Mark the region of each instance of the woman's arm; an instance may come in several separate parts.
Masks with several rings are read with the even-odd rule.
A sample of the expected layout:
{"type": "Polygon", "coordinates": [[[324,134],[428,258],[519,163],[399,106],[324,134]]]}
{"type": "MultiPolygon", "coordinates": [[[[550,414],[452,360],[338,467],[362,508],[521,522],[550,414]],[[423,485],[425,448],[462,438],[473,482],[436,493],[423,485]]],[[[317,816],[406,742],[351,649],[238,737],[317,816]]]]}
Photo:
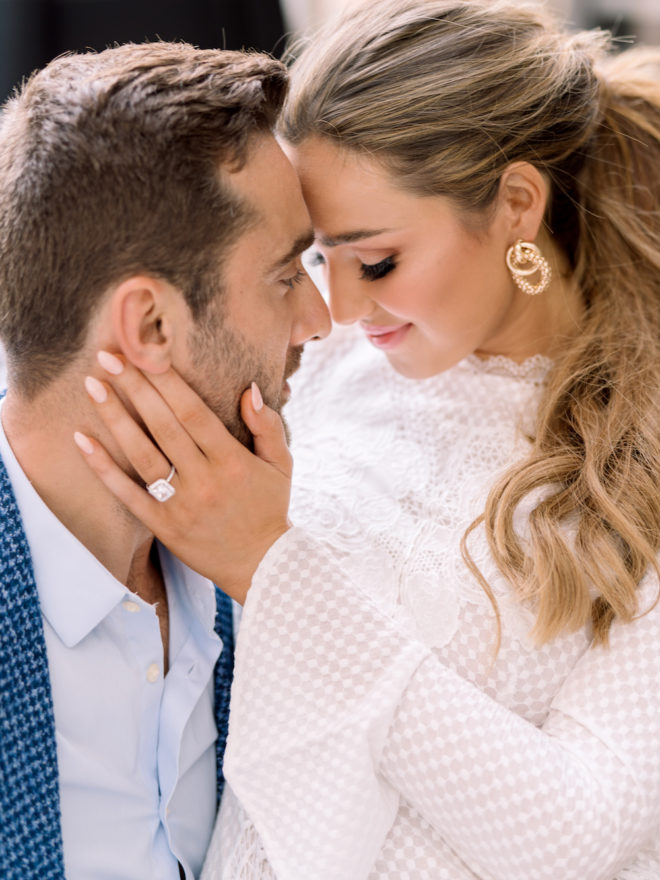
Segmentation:
{"type": "Polygon", "coordinates": [[[232,736],[227,756],[228,778],[261,833],[279,878],[296,877],[295,858],[304,839],[310,846],[309,876],[368,877],[362,857],[379,849],[393,815],[392,797],[403,798],[425,817],[478,877],[502,880],[611,880],[660,825],[660,612],[656,609],[633,624],[613,626],[610,649],[594,648],[582,658],[557,695],[546,723],[541,730],[495,701],[421,649],[367,599],[320,545],[295,528],[270,551],[252,582],[239,638],[232,736]],[[322,861],[323,839],[345,857],[344,874],[332,874],[332,863],[322,861]]]}
{"type": "MultiPolygon", "coordinates": [[[[631,625],[613,627],[610,649],[596,648],[585,655],[557,695],[544,729],[538,729],[444,666],[374,605],[325,549],[297,528],[272,541],[252,580],[239,637],[229,742],[225,763],[226,776],[257,827],[279,879],[367,877],[403,797],[424,816],[480,878],[611,880],[619,866],[630,860],[660,822],[660,614],[657,609],[631,625]]],[[[216,441],[210,432],[203,443],[192,426],[187,433],[205,453],[192,480],[179,456],[192,451],[169,441],[167,455],[185,475],[174,498],[160,506],[160,517],[147,525],[175,531],[192,565],[199,551],[209,574],[221,563],[210,563],[215,539],[218,553],[232,553],[233,516],[244,515],[259,529],[261,486],[257,478],[237,482],[225,451],[213,456],[207,446],[216,441]],[[231,502],[198,497],[200,483],[226,496],[249,486],[250,498],[230,516],[216,508],[231,502]]],[[[275,459],[277,443],[258,422],[259,413],[245,412],[275,459]]],[[[115,437],[127,418],[115,400],[111,406],[115,437]]],[[[138,406],[159,443],[171,431],[159,426],[138,406]]],[[[107,481],[115,466],[105,459],[100,475],[107,481]]],[[[97,446],[87,460],[103,458],[97,446]]],[[[135,496],[123,488],[129,507],[135,496]]],[[[249,469],[251,461],[240,456],[241,466],[249,469]]],[[[165,472],[164,459],[153,474],[165,472]]]]}

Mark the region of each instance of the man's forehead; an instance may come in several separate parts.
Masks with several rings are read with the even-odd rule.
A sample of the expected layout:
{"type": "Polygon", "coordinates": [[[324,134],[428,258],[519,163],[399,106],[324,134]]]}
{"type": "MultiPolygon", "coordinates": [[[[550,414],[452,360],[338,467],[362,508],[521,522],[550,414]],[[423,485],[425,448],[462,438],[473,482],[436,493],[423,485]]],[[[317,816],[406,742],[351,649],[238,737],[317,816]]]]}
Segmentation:
{"type": "Polygon", "coordinates": [[[250,207],[248,224],[232,247],[230,260],[242,264],[243,269],[247,268],[246,263],[249,263],[254,271],[263,275],[275,274],[283,269],[313,244],[315,237],[307,212],[296,222],[291,222],[290,218],[285,220],[273,207],[266,212],[250,207]]]}
{"type": "Polygon", "coordinates": [[[304,201],[297,173],[273,136],[265,135],[252,142],[245,165],[237,170],[223,169],[225,184],[233,190],[237,198],[244,206],[249,217],[249,223],[241,245],[244,253],[252,248],[256,260],[266,272],[276,272],[301,254],[313,242],[314,236],[308,211],[304,201]]]}
{"type": "Polygon", "coordinates": [[[241,196],[258,205],[265,203],[268,197],[285,198],[296,197],[301,192],[298,176],[291,163],[272,134],[268,133],[251,139],[245,160],[241,167],[235,168],[226,165],[222,168],[222,172],[228,182],[241,196]]]}

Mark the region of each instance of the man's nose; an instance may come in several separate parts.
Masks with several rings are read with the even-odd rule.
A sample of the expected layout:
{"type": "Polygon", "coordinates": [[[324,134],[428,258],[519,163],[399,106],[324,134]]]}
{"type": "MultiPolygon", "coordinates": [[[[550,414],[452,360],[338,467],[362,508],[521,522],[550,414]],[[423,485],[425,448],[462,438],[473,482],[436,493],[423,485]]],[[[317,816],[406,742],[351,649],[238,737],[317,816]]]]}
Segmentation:
{"type": "Polygon", "coordinates": [[[327,305],[313,282],[308,277],[298,289],[297,294],[297,315],[292,329],[291,346],[297,346],[302,345],[310,339],[323,339],[330,333],[332,323],[327,305]]]}

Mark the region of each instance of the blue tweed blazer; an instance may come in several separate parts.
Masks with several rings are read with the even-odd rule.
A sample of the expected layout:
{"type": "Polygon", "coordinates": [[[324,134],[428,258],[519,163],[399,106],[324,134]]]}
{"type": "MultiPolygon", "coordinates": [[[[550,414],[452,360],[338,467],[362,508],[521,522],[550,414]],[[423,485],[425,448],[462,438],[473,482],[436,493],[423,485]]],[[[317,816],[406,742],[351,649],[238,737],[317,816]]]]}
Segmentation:
{"type": "MultiPolygon", "coordinates": [[[[5,880],[64,880],[64,871],[54,717],[43,625],[29,548],[6,469],[0,457],[0,879],[5,880]]],[[[224,783],[222,768],[227,731],[230,689],[233,669],[233,634],[231,601],[216,587],[217,610],[215,628],[225,645],[215,668],[215,710],[219,735],[217,745],[218,803],[224,783]]]]}

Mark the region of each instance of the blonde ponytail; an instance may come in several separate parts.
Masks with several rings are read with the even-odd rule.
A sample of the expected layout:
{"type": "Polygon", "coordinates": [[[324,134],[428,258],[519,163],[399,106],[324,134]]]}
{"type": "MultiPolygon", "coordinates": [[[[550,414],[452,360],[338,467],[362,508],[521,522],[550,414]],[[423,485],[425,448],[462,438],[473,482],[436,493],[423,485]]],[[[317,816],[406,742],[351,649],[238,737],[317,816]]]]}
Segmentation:
{"type": "Polygon", "coordinates": [[[574,272],[588,306],[581,334],[556,363],[540,408],[533,451],[529,459],[509,473],[490,495],[485,515],[490,542],[499,566],[514,580],[521,592],[538,600],[536,635],[543,642],[565,629],[576,629],[590,616],[596,643],[606,641],[610,623],[616,618],[629,622],[637,612],[637,585],[648,568],[658,570],[657,555],[660,548],[660,78],[660,51],[636,48],[617,58],[603,58],[595,67],[600,84],[600,111],[576,185],[578,225],[574,272]],[[525,557],[513,532],[512,511],[528,493],[543,483],[557,487],[534,511],[530,520],[531,546],[525,557]],[[577,522],[576,538],[569,542],[559,524],[569,520],[577,522]]]}
{"type": "MultiPolygon", "coordinates": [[[[281,124],[283,136],[295,144],[314,134],[377,159],[402,188],[422,195],[446,195],[461,211],[484,214],[496,195],[501,174],[512,161],[528,161],[544,172],[552,184],[545,224],[564,251],[585,300],[585,319],[580,333],[556,360],[541,402],[530,455],[492,488],[483,517],[488,539],[497,564],[523,598],[533,599],[538,610],[535,633],[540,642],[593,622],[595,643],[604,642],[613,619],[631,620],[637,612],[637,586],[646,570],[657,567],[660,533],[660,52],[634,50],[614,59],[608,55],[608,35],[601,33],[566,34],[536,5],[486,0],[376,0],[353,8],[306,49],[294,65],[292,87],[281,124]],[[514,512],[524,498],[540,490],[543,499],[529,517],[529,542],[523,547],[513,527],[514,512]]],[[[465,558],[494,603],[490,588],[471,561],[464,542],[465,558]]]]}

